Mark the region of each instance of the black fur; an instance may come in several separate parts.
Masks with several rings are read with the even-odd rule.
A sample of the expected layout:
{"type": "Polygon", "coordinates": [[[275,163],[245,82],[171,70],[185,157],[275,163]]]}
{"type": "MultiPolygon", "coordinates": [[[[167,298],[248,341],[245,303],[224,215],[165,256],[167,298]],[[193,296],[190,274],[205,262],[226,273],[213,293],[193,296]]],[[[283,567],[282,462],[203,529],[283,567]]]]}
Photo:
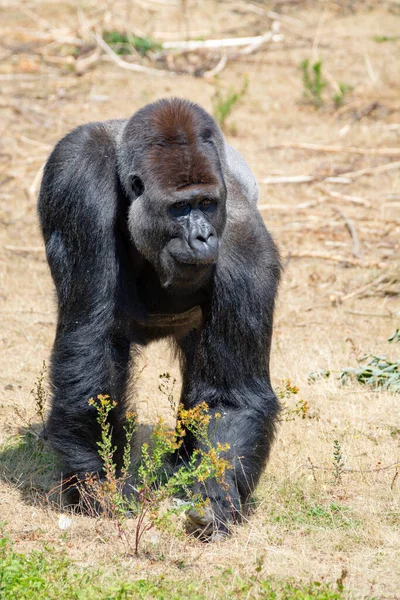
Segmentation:
{"type": "MultiPolygon", "coordinates": [[[[47,162],[40,193],[39,214],[49,263],[58,297],[58,321],[51,368],[53,399],[47,428],[53,448],[63,457],[67,475],[82,477],[87,473],[101,473],[102,466],[97,451],[98,431],[95,408],[88,405],[89,398],[98,394],[108,394],[119,403],[111,414],[114,440],[118,448],[116,460],[120,462],[128,374],[133,358],[130,349],[163,337],[170,337],[179,349],[183,380],[182,403],[189,408],[205,400],[212,411],[223,414],[213,434],[213,442],[230,443],[228,457],[235,467],[227,472],[229,495],[213,481],[205,484],[219,522],[232,520],[232,507],[238,512],[255,487],[270,452],[279,405],[270,384],[269,363],[275,297],[280,274],[279,256],[254,202],[257,186],[241,156],[229,149],[213,119],[197,105],[174,99],[146,106],[128,120],[88,124],[77,128],[58,143],[47,162]],[[170,216],[172,202],[174,211],[183,197],[191,215],[170,216]]],[[[194,439],[185,446],[187,451],[198,443],[194,439]]]]}

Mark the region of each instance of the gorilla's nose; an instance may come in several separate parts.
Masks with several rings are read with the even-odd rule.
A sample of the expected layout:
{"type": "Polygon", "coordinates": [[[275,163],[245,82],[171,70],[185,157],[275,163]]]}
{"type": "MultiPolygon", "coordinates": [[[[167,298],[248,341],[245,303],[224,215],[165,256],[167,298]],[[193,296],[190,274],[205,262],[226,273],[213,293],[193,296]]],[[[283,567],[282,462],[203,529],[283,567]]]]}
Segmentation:
{"type": "Polygon", "coordinates": [[[193,253],[194,257],[199,263],[208,264],[215,262],[218,254],[218,240],[216,235],[211,230],[205,231],[204,230],[200,232],[198,231],[189,237],[189,245],[193,253]]]}

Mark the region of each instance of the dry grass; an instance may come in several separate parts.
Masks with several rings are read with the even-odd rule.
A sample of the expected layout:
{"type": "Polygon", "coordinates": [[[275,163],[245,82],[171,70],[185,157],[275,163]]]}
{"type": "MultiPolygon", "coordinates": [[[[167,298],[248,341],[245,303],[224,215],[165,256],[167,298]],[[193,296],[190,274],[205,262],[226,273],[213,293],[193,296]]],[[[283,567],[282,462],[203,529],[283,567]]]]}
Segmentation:
{"type": "MultiPolygon", "coordinates": [[[[299,148],[270,148],[288,142],[376,149],[399,147],[400,132],[398,2],[273,2],[256,4],[206,1],[189,3],[185,14],[172,2],[140,1],[130,16],[136,28],[159,39],[184,39],[188,28],[192,37],[230,37],[261,34],[270,28],[270,19],[250,7],[272,8],[295,20],[282,21],[283,43],[230,63],[220,74],[219,87],[238,87],[247,73],[250,87],[228,120],[238,133],[229,140],[246,156],[258,178],[308,174],[320,179],[370,168],[370,172],[347,183],[261,185],[261,204],[270,206],[262,214],[288,260],[276,316],[272,370],[275,386],[288,377],[311,407],[307,417],[282,422],[270,463],[257,492],[258,508],[247,523],[222,545],[207,546],[150,532],[145,544],[149,554],[132,560],[110,524],[76,516],[66,534],[58,529],[58,513],[44,503],[40,492],[52,486],[53,460],[29,447],[16,448],[15,437],[23,424],[15,415],[15,406],[34,422],[34,402],[29,393],[53,342],[55,317],[52,286],[38,230],[34,197],[39,170],[53,144],[67,131],[82,122],[128,116],[145,103],[172,94],[188,97],[211,111],[216,82],[187,76],[156,78],[123,70],[103,60],[79,77],[69,70],[68,61],[51,62],[37,51],[63,35],[83,37],[74,2],[6,2],[0,10],[1,33],[0,166],[0,361],[1,409],[0,419],[1,517],[20,549],[29,550],[47,542],[67,549],[69,556],[90,566],[107,563],[110,570],[122,569],[131,577],[163,573],[180,578],[182,561],[191,577],[209,579],[222,567],[234,566],[251,572],[263,557],[262,573],[333,582],[346,573],[344,584],[350,597],[397,598],[400,590],[400,485],[394,464],[399,461],[400,429],[399,397],[352,384],[341,388],[335,378],[308,384],[308,373],[320,368],[337,370],[354,364],[367,351],[399,358],[399,347],[386,341],[400,323],[399,269],[400,247],[400,169],[376,170],[396,157],[338,152],[328,154],[299,148]],[[299,62],[304,59],[321,60],[329,86],[324,90],[325,102],[319,111],[303,102],[299,62]],[[332,485],[334,440],[339,440],[345,467],[340,485],[332,485]],[[361,266],[349,266],[354,243],[342,214],[352,221],[360,242],[361,266]],[[338,111],[332,99],[336,81],[353,85],[338,111]],[[299,253],[340,257],[337,261],[289,257],[299,253]],[[350,295],[387,272],[391,285],[376,284],[350,295]],[[373,36],[396,37],[378,44],[373,36]],[[363,267],[375,262],[380,268],[363,267]]],[[[177,364],[166,361],[164,344],[151,346],[142,359],[137,404],[142,422],[154,422],[156,414],[168,410],[158,391],[158,375],[167,370],[178,376],[177,364]]],[[[95,3],[88,0],[82,4],[85,17],[118,26],[128,17],[126,2],[95,3]]],[[[64,54],[52,44],[51,56],[64,54]]],[[[292,397],[286,402],[293,409],[298,398],[292,397]]]]}

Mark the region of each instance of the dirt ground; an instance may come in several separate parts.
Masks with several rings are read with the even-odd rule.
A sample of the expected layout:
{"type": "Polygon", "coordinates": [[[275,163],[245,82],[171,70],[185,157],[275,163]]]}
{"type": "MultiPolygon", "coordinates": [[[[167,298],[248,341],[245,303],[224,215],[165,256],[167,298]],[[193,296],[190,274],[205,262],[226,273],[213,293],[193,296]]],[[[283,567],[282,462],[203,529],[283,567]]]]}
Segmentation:
{"type": "MultiPolygon", "coordinates": [[[[46,542],[66,548],[71,557],[89,565],[108,564],[135,576],[165,572],[179,575],[180,560],[194,577],[212,577],[221,567],[232,566],[251,572],[262,558],[262,574],[334,582],[342,577],[349,598],[400,598],[400,476],[400,421],[399,396],[356,384],[340,385],[336,374],[368,352],[399,359],[399,347],[386,341],[400,324],[400,2],[309,1],[247,2],[188,1],[82,2],[80,14],[74,1],[0,1],[0,390],[0,473],[0,517],[20,549],[29,550],[46,542]],[[43,361],[48,359],[55,331],[54,292],[38,227],[36,200],[42,165],[56,141],[76,125],[94,120],[128,117],[145,103],[175,94],[199,103],[211,112],[217,88],[222,95],[241,87],[246,76],[249,87],[226,122],[227,139],[245,156],[260,182],[260,205],[266,223],[282,252],[285,268],[276,315],[271,367],[274,385],[281,389],[286,378],[299,388],[299,394],[289,398],[271,460],[257,492],[259,507],[244,526],[238,527],[227,543],[204,546],[199,542],[150,533],[145,542],[152,558],[129,559],[111,524],[76,516],[66,535],[58,529],[58,513],[37,494],[31,468],[6,449],[24,425],[37,421],[31,391],[43,361]],[[128,23],[159,40],[256,36],[270,30],[274,10],[283,40],[266,44],[256,52],[228,62],[217,78],[186,74],[158,76],[124,70],[105,56],[78,76],[74,71],[74,57],[65,50],[63,39],[89,39],[94,27],[119,29],[128,23]],[[300,61],[322,61],[324,104],[318,109],[304,100],[300,61]],[[340,484],[332,484],[334,441],[339,441],[345,467],[340,484]],[[330,378],[309,384],[308,375],[319,368],[336,372],[330,378]],[[274,178],[313,175],[314,181],[306,183],[278,183],[274,178]],[[340,107],[333,101],[339,82],[351,86],[340,107]],[[304,418],[295,411],[299,398],[309,403],[304,418]],[[306,142],[319,145],[315,150],[298,146],[306,142]],[[349,182],[328,181],[328,177],[345,177],[349,182]]],[[[142,357],[135,401],[142,422],[152,422],[168,409],[158,389],[159,374],[168,370],[179,379],[178,368],[162,343],[150,347],[142,357]]],[[[218,53],[189,59],[177,57],[170,68],[186,67],[206,60],[208,70],[218,63],[218,53]]]]}

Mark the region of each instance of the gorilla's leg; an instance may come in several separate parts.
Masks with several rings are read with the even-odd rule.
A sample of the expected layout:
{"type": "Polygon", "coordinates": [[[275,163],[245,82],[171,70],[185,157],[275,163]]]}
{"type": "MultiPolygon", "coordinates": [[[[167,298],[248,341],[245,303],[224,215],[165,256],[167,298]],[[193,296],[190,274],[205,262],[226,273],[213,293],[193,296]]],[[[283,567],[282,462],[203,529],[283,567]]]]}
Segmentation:
{"type": "MultiPolygon", "coordinates": [[[[182,401],[188,409],[202,402],[207,402],[211,416],[220,413],[221,419],[211,418],[209,433],[213,446],[228,444],[229,449],[221,455],[233,465],[231,469],[226,470],[223,485],[215,480],[209,480],[198,486],[199,491],[211,501],[213,524],[213,530],[225,530],[228,523],[236,520],[256,485],[267,461],[274,436],[276,420],[279,410],[279,404],[271,386],[269,372],[269,361],[274,301],[279,274],[278,266],[262,265],[262,277],[259,276],[259,268],[251,268],[250,262],[242,267],[236,263],[228,272],[229,264],[227,260],[225,271],[221,269],[216,277],[211,302],[202,331],[192,333],[185,339],[178,342],[182,352],[183,384],[182,401]]],[[[201,444],[198,440],[188,440],[186,447],[187,452],[201,444]]],[[[262,255],[258,262],[267,262],[262,255]]]]}
{"type": "MultiPolygon", "coordinates": [[[[279,411],[279,404],[267,378],[249,378],[239,386],[232,382],[231,387],[227,382],[219,389],[209,382],[201,381],[193,370],[191,377],[185,376],[187,383],[184,387],[182,401],[186,408],[192,408],[197,404],[205,401],[209,407],[210,421],[209,438],[214,447],[219,443],[224,447],[227,443],[228,450],[219,455],[228,460],[232,468],[226,469],[222,484],[213,478],[195,486],[195,492],[210,500],[210,510],[202,511],[191,511],[190,516],[193,521],[211,533],[227,531],[229,523],[238,522],[241,518],[242,509],[251,495],[265,466],[274,437],[276,417],[279,411]],[[218,418],[214,417],[219,412],[218,418]]],[[[184,461],[189,458],[193,449],[200,446],[199,441],[187,436],[180,454],[184,461]]]]}
{"type": "MultiPolygon", "coordinates": [[[[130,344],[128,340],[122,337],[116,337],[104,330],[104,325],[98,318],[87,316],[83,325],[63,327],[59,324],[53,350],[51,376],[53,391],[53,400],[48,422],[49,439],[52,446],[62,457],[65,469],[64,478],[83,480],[87,474],[101,474],[103,466],[99,456],[97,443],[100,439],[100,432],[97,420],[97,407],[89,405],[89,399],[100,394],[109,394],[112,400],[116,400],[117,406],[108,414],[112,430],[113,445],[118,448],[114,458],[118,469],[121,465],[122,455],[125,438],[123,429],[125,410],[125,395],[128,373],[130,344]]],[[[70,501],[75,502],[79,498],[73,486],[69,495],[70,501]]]]}

